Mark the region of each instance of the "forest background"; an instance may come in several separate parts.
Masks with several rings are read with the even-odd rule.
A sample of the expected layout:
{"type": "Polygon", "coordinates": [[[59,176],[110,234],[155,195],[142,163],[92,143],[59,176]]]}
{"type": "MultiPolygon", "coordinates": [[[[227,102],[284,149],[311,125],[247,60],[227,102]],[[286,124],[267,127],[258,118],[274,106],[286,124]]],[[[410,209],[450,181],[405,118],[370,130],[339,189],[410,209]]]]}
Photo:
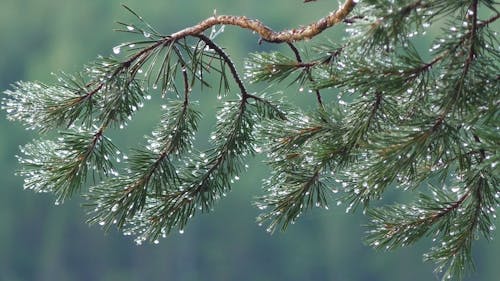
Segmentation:
{"type": "MultiPolygon", "coordinates": [[[[359,212],[353,215],[345,213],[345,206],[310,212],[284,233],[269,234],[254,222],[259,210],[251,204],[253,198],[263,193],[260,181],[268,172],[259,157],[251,161],[250,168],[227,196],[217,204],[214,212],[194,218],[183,234],[173,234],[156,245],[135,245],[132,238],[113,231],[105,235],[99,227],[85,225],[86,213],[80,206],[85,201],[77,198],[56,207],[53,195],[38,195],[22,189],[22,178],[13,175],[18,167],[15,157],[19,147],[31,140],[31,132],[24,131],[20,125],[8,122],[3,111],[0,118],[0,257],[0,280],[18,281],[33,280],[100,280],[173,280],[177,281],[200,280],[208,281],[241,280],[316,280],[353,281],[436,280],[432,264],[421,262],[427,240],[417,246],[386,253],[376,251],[363,244],[365,217],[359,212]]],[[[236,1],[166,0],[81,1],[77,0],[0,0],[0,90],[6,90],[16,81],[54,81],[51,72],[64,71],[70,73],[79,71],[81,66],[100,55],[107,56],[112,53],[112,47],[133,38],[125,34],[112,31],[118,20],[126,22],[132,18],[120,4],[125,3],[141,15],[161,32],[168,34],[194,24],[211,15],[216,8],[218,14],[244,15],[250,18],[257,18],[276,30],[304,25],[323,16],[337,5],[335,1],[320,1],[306,5],[299,0],[236,1]]],[[[228,26],[216,41],[223,45],[242,71],[245,56],[250,52],[271,50],[279,46],[265,44],[259,45],[257,35],[228,26]]],[[[473,246],[477,270],[466,280],[485,281],[496,280],[500,274],[498,263],[500,243],[499,238],[489,242],[481,241],[473,246]]],[[[139,138],[151,129],[158,119],[158,97],[129,124],[130,137],[120,136],[119,143],[128,148],[144,139],[139,138]]],[[[314,105],[314,97],[291,86],[283,89],[288,99],[311,109],[314,105]]],[[[198,100],[205,112],[213,112],[218,104],[215,91],[206,90],[202,93],[195,89],[194,98],[198,100]]],[[[311,41],[297,45],[303,49],[327,39],[338,42],[344,34],[336,27],[311,41]]],[[[215,115],[212,119],[206,118],[201,125],[200,146],[204,147],[209,131],[214,128],[215,115]]],[[[424,36],[416,47],[427,48],[431,44],[424,36]]],[[[333,91],[324,95],[336,95],[333,91]]]]}

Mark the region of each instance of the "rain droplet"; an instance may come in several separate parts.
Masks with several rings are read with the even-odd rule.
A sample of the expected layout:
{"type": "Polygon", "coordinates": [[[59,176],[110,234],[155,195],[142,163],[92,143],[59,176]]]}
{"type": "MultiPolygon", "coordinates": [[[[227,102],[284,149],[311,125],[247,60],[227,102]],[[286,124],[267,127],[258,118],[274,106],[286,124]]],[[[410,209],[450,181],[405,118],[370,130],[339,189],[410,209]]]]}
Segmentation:
{"type": "Polygon", "coordinates": [[[119,46],[115,46],[113,49],[113,53],[115,54],[119,54],[121,50],[121,47],[119,46]]]}
{"type": "Polygon", "coordinates": [[[127,28],[126,26],[127,30],[132,31],[135,29],[133,26],[127,26],[127,28]]]}
{"type": "Polygon", "coordinates": [[[143,32],[144,37],[148,38],[152,35],[146,31],[143,32]]]}

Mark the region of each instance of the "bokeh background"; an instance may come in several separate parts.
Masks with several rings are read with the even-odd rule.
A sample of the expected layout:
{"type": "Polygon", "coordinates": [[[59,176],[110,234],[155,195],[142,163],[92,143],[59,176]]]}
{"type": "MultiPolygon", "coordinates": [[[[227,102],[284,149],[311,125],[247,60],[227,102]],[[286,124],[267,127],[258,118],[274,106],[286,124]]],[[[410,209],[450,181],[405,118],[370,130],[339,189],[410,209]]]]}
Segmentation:
{"type": "MultiPolygon", "coordinates": [[[[51,194],[36,194],[22,189],[22,178],[16,177],[18,146],[29,142],[34,133],[23,130],[20,124],[7,122],[4,111],[0,113],[0,281],[15,281],[94,280],[98,281],[167,280],[183,281],[194,280],[214,281],[235,280],[282,280],[385,281],[402,280],[406,281],[437,280],[432,264],[422,263],[422,255],[430,241],[423,241],[415,246],[387,253],[375,251],[363,244],[363,225],[368,221],[360,213],[346,214],[343,206],[309,212],[286,232],[271,235],[254,222],[259,210],[250,204],[256,195],[262,194],[261,179],[268,173],[260,158],[249,160],[250,168],[229,194],[218,203],[213,213],[201,215],[193,219],[183,235],[174,233],[156,245],[136,245],[131,238],[114,231],[105,234],[98,226],[87,226],[85,210],[81,208],[82,199],[75,198],[57,207],[51,194]]],[[[71,73],[81,70],[82,65],[100,55],[110,55],[113,46],[132,39],[129,35],[113,32],[116,20],[127,21],[134,19],[119,4],[125,3],[135,10],[159,30],[167,34],[195,23],[211,15],[216,8],[218,14],[237,14],[259,19],[275,29],[293,27],[311,22],[334,8],[336,1],[323,1],[305,5],[299,0],[234,1],[228,0],[211,1],[191,0],[129,0],[109,1],[87,0],[0,0],[0,91],[7,89],[17,80],[54,81],[50,73],[62,70],[71,73]]],[[[262,51],[281,47],[257,44],[258,38],[249,32],[228,27],[216,41],[224,46],[242,71],[245,54],[250,51],[262,51]]],[[[500,239],[489,242],[479,241],[473,246],[477,269],[467,280],[486,281],[499,280],[500,239]]],[[[158,106],[147,106],[130,125],[126,134],[119,135],[120,143],[125,150],[143,140],[142,136],[157,122],[158,106]]],[[[209,91],[193,93],[210,117],[217,104],[216,93],[209,91]]],[[[291,99],[307,105],[313,98],[288,86],[283,92],[291,99]]],[[[344,35],[340,31],[328,30],[321,38],[337,41],[344,35]]],[[[213,118],[205,118],[200,137],[214,127],[213,118]]],[[[425,48],[430,44],[424,38],[416,45],[425,48]]],[[[324,94],[335,96],[334,92],[324,94]]]]}

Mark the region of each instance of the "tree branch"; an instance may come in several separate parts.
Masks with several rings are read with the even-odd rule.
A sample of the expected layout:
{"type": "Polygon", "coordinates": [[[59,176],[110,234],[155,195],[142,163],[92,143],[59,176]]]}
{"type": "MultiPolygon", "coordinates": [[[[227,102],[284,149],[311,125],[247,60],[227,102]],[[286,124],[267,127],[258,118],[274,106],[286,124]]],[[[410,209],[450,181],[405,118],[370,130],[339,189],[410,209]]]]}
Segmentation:
{"type": "Polygon", "coordinates": [[[216,44],[209,38],[206,36],[202,34],[194,34],[193,36],[198,38],[204,42],[209,48],[213,50],[222,58],[229,68],[233,77],[233,78],[237,84],[244,99],[248,98],[248,92],[240,77],[238,72],[233,62],[232,61],[222,48],[221,48],[216,44]]]}
{"type": "Polygon", "coordinates": [[[251,30],[260,35],[261,40],[272,43],[279,43],[300,41],[313,38],[314,37],[326,29],[335,25],[343,21],[353,9],[356,4],[356,0],[346,0],[342,6],[336,11],[331,13],[315,22],[303,27],[296,29],[292,29],[280,31],[274,31],[259,21],[242,16],[220,15],[215,15],[202,21],[196,25],[192,26],[172,34],[167,38],[177,39],[200,34],[209,28],[216,25],[232,25],[251,30]]]}

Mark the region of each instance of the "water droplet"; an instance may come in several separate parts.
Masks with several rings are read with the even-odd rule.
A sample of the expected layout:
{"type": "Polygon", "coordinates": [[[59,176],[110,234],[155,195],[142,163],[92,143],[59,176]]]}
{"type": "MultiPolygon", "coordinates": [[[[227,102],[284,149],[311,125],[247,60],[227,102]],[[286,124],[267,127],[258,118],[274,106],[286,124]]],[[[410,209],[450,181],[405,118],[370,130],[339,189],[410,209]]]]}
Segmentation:
{"type": "Polygon", "coordinates": [[[135,29],[133,26],[127,26],[127,28],[126,26],[127,30],[132,31],[135,29]]]}
{"type": "Polygon", "coordinates": [[[113,49],[113,53],[115,54],[119,54],[121,50],[121,46],[115,46],[113,49]]]}
{"type": "Polygon", "coordinates": [[[154,240],[153,244],[154,243],[155,244],[159,244],[159,240],[154,240]]]}
{"type": "Polygon", "coordinates": [[[179,231],[179,234],[183,234],[184,232],[183,228],[182,230],[181,228],[179,231]]]}
{"type": "Polygon", "coordinates": [[[144,37],[148,38],[151,37],[151,34],[146,31],[143,32],[144,37]]]}
{"type": "Polygon", "coordinates": [[[105,221],[101,221],[100,223],[99,221],[99,225],[104,226],[105,225],[105,221]]]}

